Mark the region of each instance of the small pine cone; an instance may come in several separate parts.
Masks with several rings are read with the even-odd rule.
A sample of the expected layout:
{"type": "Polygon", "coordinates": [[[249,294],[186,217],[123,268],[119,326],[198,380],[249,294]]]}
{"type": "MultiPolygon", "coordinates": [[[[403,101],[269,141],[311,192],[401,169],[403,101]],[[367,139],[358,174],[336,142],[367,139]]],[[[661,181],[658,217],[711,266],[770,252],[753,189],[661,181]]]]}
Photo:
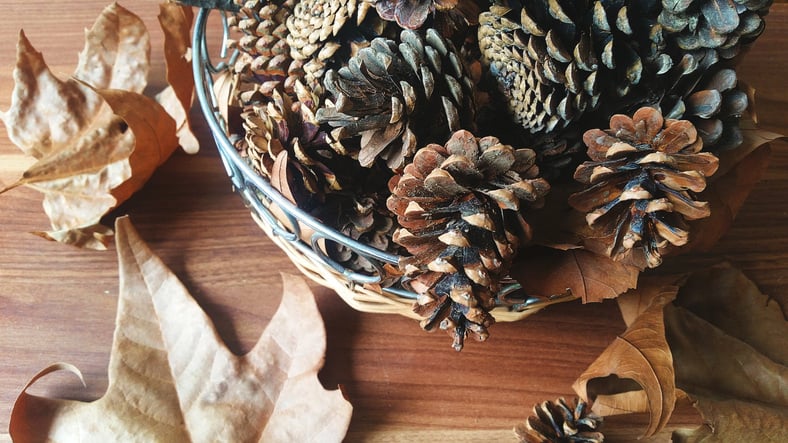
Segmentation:
{"type": "Polygon", "coordinates": [[[288,31],[287,41],[291,49],[291,56],[297,60],[326,60],[334,54],[341,45],[333,40],[348,21],[352,22],[357,8],[357,0],[301,0],[296,5],[286,22],[288,31]]]}
{"type": "Polygon", "coordinates": [[[704,70],[701,78],[690,91],[673,90],[671,95],[666,96],[660,104],[665,118],[690,120],[697,129],[706,151],[715,152],[736,148],[743,142],[743,135],[739,127],[739,120],[748,107],[748,98],[745,92],[737,88],[737,76],[735,70],[728,68],[712,70],[704,70]],[[678,93],[682,95],[672,95],[678,93]]]}
{"type": "Polygon", "coordinates": [[[690,51],[706,48],[716,50],[723,59],[732,59],[740,52],[741,46],[752,42],[763,32],[765,25],[763,18],[768,12],[773,0],[662,0],[663,9],[658,18],[669,39],[675,42],[681,50],[690,51]]]}
{"type": "MultiPolygon", "coordinates": [[[[231,46],[238,48],[240,52],[233,66],[234,72],[240,74],[245,82],[244,89],[262,93],[263,96],[269,96],[274,89],[282,84],[286,91],[292,92],[295,80],[300,80],[312,89],[320,88],[320,83],[306,79],[306,73],[303,68],[305,62],[293,60],[290,55],[290,48],[286,40],[289,33],[285,21],[292,13],[296,0],[261,1],[251,0],[244,2],[237,1],[241,9],[229,19],[229,27],[243,34],[239,39],[230,41],[231,46]]],[[[245,95],[250,98],[252,92],[245,95]]]]}
{"type": "Polygon", "coordinates": [[[603,419],[590,411],[587,404],[582,399],[577,399],[570,404],[563,398],[559,398],[556,402],[548,401],[535,405],[533,409],[534,415],[529,416],[524,424],[519,425],[513,430],[522,443],[600,443],[604,441],[604,435],[596,429],[601,426],[603,419]]]}
{"type": "Polygon", "coordinates": [[[561,130],[597,108],[601,102],[621,102],[621,98],[648,84],[647,77],[663,73],[673,63],[665,52],[661,27],[655,22],[659,11],[655,2],[606,2],[599,0],[537,0],[523,4],[520,10],[494,6],[480,16],[478,34],[483,63],[487,66],[515,121],[533,133],[547,133],[561,130]]]}
{"type": "MultiPolygon", "coordinates": [[[[327,199],[326,205],[332,213],[330,221],[324,214],[314,214],[319,218],[327,221],[344,235],[354,240],[382,251],[393,251],[398,247],[391,240],[395,226],[393,214],[386,210],[379,195],[371,195],[349,196],[342,194],[331,194],[327,199]]],[[[335,242],[325,242],[328,256],[352,271],[373,274],[376,269],[369,260],[355,252],[346,246],[335,242]]]]}
{"type": "Polygon", "coordinates": [[[462,130],[454,133],[445,145],[431,144],[419,150],[401,174],[393,177],[389,186],[392,192],[386,205],[396,214],[400,226],[394,233],[394,241],[407,249],[411,256],[401,260],[400,267],[405,273],[411,289],[420,294],[413,310],[425,318],[420,324],[429,331],[437,325],[453,336],[453,347],[460,351],[467,335],[472,334],[481,341],[488,337],[487,328],[495,321],[489,312],[495,305],[501,279],[505,276],[521,242],[529,239],[530,229],[520,213],[521,202],[539,203],[549,189],[549,184],[538,176],[538,168],[534,165],[535,153],[529,149],[517,149],[501,144],[496,137],[475,138],[470,132],[462,130]]]}
{"type": "Polygon", "coordinates": [[[701,153],[702,143],[694,126],[687,120],[665,120],[658,110],[645,107],[635,112],[632,118],[624,115],[614,115],[610,121],[610,130],[591,129],[582,136],[591,160],[580,165],[575,172],[575,179],[591,186],[570,196],[569,205],[586,214],[587,223],[604,239],[605,252],[614,259],[621,260],[627,257],[639,265],[655,267],[661,263],[663,250],[669,245],[680,246],[686,244],[689,235],[685,221],[709,217],[710,210],[707,202],[696,201],[696,194],[706,188],[706,178],[717,170],[718,160],[712,153],[701,153]]]}
{"type": "Polygon", "coordinates": [[[253,166],[262,176],[270,178],[275,161],[283,151],[288,151],[288,166],[292,171],[293,175],[301,178],[305,197],[297,203],[303,203],[314,195],[340,190],[354,182],[362,168],[355,166],[352,159],[336,155],[327,143],[326,136],[315,119],[314,110],[318,101],[317,97],[298,82],[295,82],[295,96],[276,89],[272,92],[271,99],[264,104],[251,105],[241,114],[244,131],[244,141],[242,148],[253,166]]]}
{"type": "Polygon", "coordinates": [[[346,66],[337,71],[331,70],[326,73],[324,84],[334,101],[317,112],[318,121],[336,128],[330,133],[337,150],[355,155],[362,166],[369,167],[379,158],[384,159],[392,170],[400,170],[419,145],[445,141],[451,132],[464,128],[472,128],[474,119],[473,83],[467,75],[453,45],[444,39],[432,28],[423,33],[407,30],[401,32],[399,44],[385,38],[377,38],[351,58],[346,66]],[[355,143],[360,145],[356,148],[347,148],[355,143]]]}

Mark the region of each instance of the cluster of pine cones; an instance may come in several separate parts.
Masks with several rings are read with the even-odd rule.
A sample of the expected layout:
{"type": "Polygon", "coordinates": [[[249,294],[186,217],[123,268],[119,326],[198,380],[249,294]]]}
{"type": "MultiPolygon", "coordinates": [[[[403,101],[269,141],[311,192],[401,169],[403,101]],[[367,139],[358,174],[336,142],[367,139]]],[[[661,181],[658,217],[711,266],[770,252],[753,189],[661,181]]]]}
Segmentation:
{"type": "MultiPolygon", "coordinates": [[[[659,265],[666,250],[688,242],[687,221],[710,215],[708,205],[695,199],[717,167],[716,153],[743,143],[738,121],[748,105],[747,95],[738,87],[735,66],[744,48],[761,33],[771,0],[502,0],[238,0],[230,24],[239,55],[231,68],[234,78],[230,139],[261,175],[286,180],[287,193],[298,205],[351,238],[400,255],[401,283],[419,295],[413,309],[424,317],[421,327],[446,329],[458,351],[468,336],[486,340],[498,292],[519,249],[532,238],[527,214],[539,208],[550,188],[573,183],[582,189],[569,197],[568,205],[586,215],[587,225],[605,241],[607,256],[652,267],[659,265]]],[[[374,272],[370,262],[341,245],[329,245],[331,258],[358,272],[374,272]]]]}

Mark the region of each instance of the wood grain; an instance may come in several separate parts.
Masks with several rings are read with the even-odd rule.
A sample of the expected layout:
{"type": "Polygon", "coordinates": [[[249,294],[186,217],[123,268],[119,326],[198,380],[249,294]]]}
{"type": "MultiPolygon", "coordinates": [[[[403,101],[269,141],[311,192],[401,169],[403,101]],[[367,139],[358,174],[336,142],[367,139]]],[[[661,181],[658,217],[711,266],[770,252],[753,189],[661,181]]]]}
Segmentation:
{"type": "MultiPolygon", "coordinates": [[[[571,383],[624,327],[614,301],[584,306],[575,303],[553,307],[519,323],[496,325],[488,344],[470,343],[462,353],[451,351],[446,335],[423,333],[411,319],[354,312],[329,290],[315,288],[328,331],[328,353],[321,379],[328,388],[342,384],[355,409],[348,440],[413,441],[457,440],[470,441],[507,439],[514,424],[526,417],[534,403],[560,396],[572,396],[571,383]]],[[[13,399],[31,376],[54,361],[67,361],[81,368],[89,385],[83,389],[75,379],[52,377],[35,386],[35,392],[87,400],[99,397],[107,387],[106,370],[114,325],[118,279],[115,253],[82,251],[48,242],[27,233],[49,227],[41,207],[41,195],[23,187],[0,197],[0,433],[6,432],[13,399]]],[[[203,121],[194,111],[197,132],[204,146],[197,156],[176,153],[138,194],[112,214],[129,214],[143,237],[182,280],[215,322],[220,333],[234,352],[243,353],[254,343],[278,304],[281,272],[298,272],[285,256],[262,234],[230,187],[203,121]]],[[[698,266],[725,259],[736,263],[770,295],[788,297],[788,152],[784,143],[774,143],[772,164],[730,232],[712,251],[682,259],[675,267],[698,266]]],[[[22,27],[34,45],[43,52],[54,71],[66,75],[73,70],[84,32],[106,3],[94,0],[68,3],[2,0],[4,26],[0,27],[0,110],[9,108],[17,30],[22,27]]],[[[740,72],[760,93],[758,109],[763,125],[788,133],[788,79],[788,5],[778,3],[767,18],[767,31],[753,48],[740,72]]],[[[163,85],[164,72],[155,4],[136,0],[122,3],[144,19],[154,35],[152,85],[163,85]]],[[[2,129],[0,133],[0,179],[8,184],[25,165],[2,129]]]]}

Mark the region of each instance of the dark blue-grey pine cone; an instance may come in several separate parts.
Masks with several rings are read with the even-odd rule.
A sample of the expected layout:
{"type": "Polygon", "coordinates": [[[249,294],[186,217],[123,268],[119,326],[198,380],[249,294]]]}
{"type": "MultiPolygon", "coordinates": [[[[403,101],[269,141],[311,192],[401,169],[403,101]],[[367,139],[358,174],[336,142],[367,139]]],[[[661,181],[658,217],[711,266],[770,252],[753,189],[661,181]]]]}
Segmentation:
{"type": "Polygon", "coordinates": [[[680,49],[688,52],[701,49],[714,49],[723,59],[730,59],[739,54],[742,46],[751,43],[763,32],[765,25],[763,18],[768,12],[773,0],[661,0],[663,11],[659,14],[659,21],[669,37],[680,49]]]}
{"type": "Polygon", "coordinates": [[[534,134],[560,131],[598,108],[601,102],[626,103],[625,99],[641,86],[647,87],[654,77],[667,71],[673,63],[666,53],[662,29],[656,20],[661,8],[657,0],[634,1],[568,0],[525,0],[508,2],[506,6],[494,6],[480,16],[478,38],[483,62],[496,82],[515,121],[534,134]]]}
{"type": "Polygon", "coordinates": [[[475,117],[474,86],[453,44],[445,39],[433,28],[422,31],[402,30],[398,42],[383,38],[375,38],[369,46],[361,49],[341,69],[328,71],[325,75],[324,84],[331,100],[317,111],[317,120],[334,128],[330,133],[331,142],[338,152],[356,157],[361,165],[367,167],[382,159],[393,171],[400,171],[411,159],[419,146],[446,141],[451,133],[460,129],[473,129],[475,117]]]}

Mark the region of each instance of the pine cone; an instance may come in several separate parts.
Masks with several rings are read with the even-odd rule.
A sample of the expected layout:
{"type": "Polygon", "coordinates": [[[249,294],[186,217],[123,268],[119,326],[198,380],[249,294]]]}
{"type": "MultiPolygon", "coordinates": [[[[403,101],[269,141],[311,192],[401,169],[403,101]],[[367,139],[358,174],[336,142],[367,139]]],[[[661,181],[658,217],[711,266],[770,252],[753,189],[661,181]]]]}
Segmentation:
{"type": "Polygon", "coordinates": [[[479,41],[483,62],[487,65],[516,122],[534,133],[547,133],[561,130],[598,107],[602,101],[617,103],[639,86],[646,88],[652,77],[664,73],[672,64],[671,58],[665,53],[661,27],[655,22],[660,9],[655,2],[630,1],[614,2],[587,0],[537,0],[524,3],[518,11],[496,5],[480,16],[479,41]]]}
{"type": "Polygon", "coordinates": [[[319,99],[296,80],[295,96],[276,89],[272,92],[271,99],[263,104],[250,105],[241,115],[244,129],[244,142],[242,147],[254,168],[264,177],[270,178],[275,161],[282,151],[288,151],[288,165],[293,175],[301,178],[304,193],[295,197],[306,210],[309,205],[308,201],[315,197],[322,201],[322,194],[340,190],[351,186],[357,180],[363,179],[364,171],[352,159],[337,155],[327,143],[326,136],[315,119],[314,111],[319,99]]]}
{"type": "Polygon", "coordinates": [[[326,73],[324,85],[333,97],[333,102],[317,111],[317,119],[336,128],[330,133],[339,152],[351,151],[362,166],[371,166],[377,158],[385,159],[391,169],[400,170],[419,144],[444,141],[452,131],[472,127],[474,118],[473,83],[467,76],[452,44],[446,41],[433,29],[428,29],[424,34],[409,30],[402,31],[399,46],[392,40],[377,38],[350,59],[347,66],[336,71],[332,70],[326,73]],[[358,135],[360,140],[345,140],[358,135]],[[359,147],[353,148],[355,142],[361,143],[359,147]]]}
{"type": "Polygon", "coordinates": [[[729,68],[717,69],[709,69],[698,65],[696,71],[700,71],[696,77],[700,79],[689,84],[689,89],[683,92],[680,86],[673,89],[668,96],[663,99],[660,105],[666,118],[673,119],[686,119],[693,123],[703,141],[704,150],[714,152],[736,148],[743,142],[743,136],[739,127],[739,120],[748,107],[748,98],[745,92],[737,88],[737,76],[735,71],[729,68]]]}
{"type": "MultiPolygon", "coordinates": [[[[314,214],[319,218],[326,221],[347,237],[382,251],[394,251],[398,246],[391,241],[392,234],[395,228],[393,216],[380,201],[380,196],[371,194],[356,196],[349,196],[342,194],[330,194],[326,203],[332,214],[314,214]]],[[[358,254],[346,246],[335,242],[326,242],[326,248],[329,256],[347,268],[357,272],[373,274],[376,269],[369,260],[358,254]]]]}
{"type": "Polygon", "coordinates": [[[290,46],[292,59],[301,60],[310,60],[317,53],[317,60],[325,61],[336,52],[340,45],[331,38],[337,36],[345,24],[355,16],[357,0],[301,0],[295,6],[292,13],[286,20],[288,32],[287,41],[290,46]]]}
{"type": "Polygon", "coordinates": [[[452,9],[458,4],[458,0],[376,0],[375,7],[378,15],[385,20],[390,21],[395,21],[402,28],[414,30],[418,29],[423,25],[430,15],[436,11],[447,11],[452,9]]]}
{"type": "Polygon", "coordinates": [[[400,226],[394,233],[394,241],[406,248],[412,256],[402,259],[400,266],[410,280],[409,287],[421,295],[413,309],[425,319],[420,323],[424,329],[431,330],[437,325],[453,336],[453,348],[461,350],[466,336],[472,334],[481,341],[488,337],[487,328],[495,321],[489,312],[495,305],[501,278],[505,276],[521,242],[529,239],[530,229],[520,213],[521,202],[539,203],[549,189],[548,182],[537,177],[538,169],[534,164],[535,154],[531,149],[517,149],[501,144],[496,137],[475,138],[470,132],[462,130],[454,133],[445,145],[431,144],[419,150],[401,174],[393,177],[389,186],[392,192],[386,205],[396,214],[400,226]]]}
{"type": "Polygon", "coordinates": [[[591,160],[580,165],[575,172],[575,179],[591,186],[570,196],[569,205],[585,213],[587,222],[604,240],[604,252],[616,260],[630,259],[636,263],[656,268],[661,262],[662,252],[669,243],[674,246],[685,245],[689,235],[685,221],[708,217],[710,213],[708,203],[696,201],[696,193],[705,189],[707,177],[713,174],[718,166],[718,160],[712,153],[700,153],[702,142],[694,126],[688,120],[665,120],[658,110],[651,108],[640,108],[631,118],[624,115],[612,116],[609,130],[591,129],[582,136],[591,160]]]}
{"type": "Polygon", "coordinates": [[[285,23],[286,19],[292,15],[296,0],[286,0],[270,1],[252,0],[244,2],[238,1],[240,8],[237,14],[229,18],[229,25],[231,29],[242,32],[243,36],[236,41],[230,41],[231,47],[237,47],[240,51],[232,69],[240,75],[245,83],[243,88],[246,92],[244,99],[247,102],[257,100],[253,95],[259,93],[266,97],[270,95],[274,89],[282,85],[285,91],[292,92],[295,81],[299,80],[311,89],[318,91],[322,87],[313,75],[308,78],[304,67],[304,61],[291,59],[290,47],[287,41],[289,33],[285,23]]]}
{"type": "Polygon", "coordinates": [[[587,404],[582,399],[577,399],[569,405],[563,397],[554,402],[546,401],[533,407],[534,415],[528,417],[525,423],[516,427],[515,432],[520,441],[526,443],[600,443],[604,441],[604,435],[598,431],[603,419],[590,411],[587,404]]]}
{"type": "Polygon", "coordinates": [[[663,9],[658,18],[659,22],[671,39],[684,51],[690,51],[706,48],[716,50],[723,59],[731,59],[740,52],[741,45],[751,43],[763,32],[765,25],[763,18],[768,12],[773,0],[662,0],[663,9]]]}

